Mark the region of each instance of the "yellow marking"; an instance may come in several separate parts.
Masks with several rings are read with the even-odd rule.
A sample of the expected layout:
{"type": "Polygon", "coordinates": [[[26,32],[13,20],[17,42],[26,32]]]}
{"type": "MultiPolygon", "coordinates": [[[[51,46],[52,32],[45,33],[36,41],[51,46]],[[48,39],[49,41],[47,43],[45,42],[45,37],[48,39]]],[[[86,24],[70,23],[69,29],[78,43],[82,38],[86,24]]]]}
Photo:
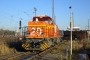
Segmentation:
{"type": "Polygon", "coordinates": [[[44,49],[44,47],[42,43],[40,47],[43,51],[44,49]]]}
{"type": "Polygon", "coordinates": [[[26,45],[29,47],[30,47],[30,44],[26,45]]]}
{"type": "Polygon", "coordinates": [[[29,48],[24,48],[27,50],[29,50],[29,48]]]}
{"type": "Polygon", "coordinates": [[[39,27],[50,28],[54,28],[54,26],[50,26],[42,25],[28,25],[28,27],[39,27]]]}
{"type": "Polygon", "coordinates": [[[26,47],[29,47],[31,45],[27,44],[26,43],[26,47]]]}
{"type": "Polygon", "coordinates": [[[44,48],[40,47],[41,50],[44,50],[42,49],[44,48]]]}
{"type": "Polygon", "coordinates": [[[45,41],[44,43],[48,49],[48,47],[49,47],[47,43],[45,41]]]}
{"type": "Polygon", "coordinates": [[[24,44],[21,45],[24,46],[24,44]]]}
{"type": "Polygon", "coordinates": [[[25,44],[22,44],[23,49],[25,46],[25,44]]]}
{"type": "Polygon", "coordinates": [[[41,50],[44,50],[42,49],[44,48],[40,47],[41,50]]]}
{"type": "Polygon", "coordinates": [[[42,44],[41,45],[42,50],[44,50],[44,48],[42,44]]]}
{"type": "Polygon", "coordinates": [[[43,45],[43,43],[41,46],[43,49],[44,50],[45,49],[43,45]]]}
{"type": "Polygon", "coordinates": [[[22,44],[22,47],[27,50],[29,50],[29,48],[27,48],[31,45],[29,44],[22,44]]]}
{"type": "Polygon", "coordinates": [[[26,44],[24,44],[24,49],[26,46],[26,44]]]}
{"type": "Polygon", "coordinates": [[[41,26],[42,27],[47,25],[28,25],[28,27],[32,27],[32,26],[36,27],[36,26],[40,27],[41,26]]]}
{"type": "Polygon", "coordinates": [[[25,48],[26,50],[28,49],[26,48],[25,48]]]}
{"type": "Polygon", "coordinates": [[[43,45],[46,50],[47,47],[44,42],[43,44],[43,45]]]}
{"type": "Polygon", "coordinates": [[[49,28],[54,28],[54,26],[46,26],[49,28]]]}
{"type": "Polygon", "coordinates": [[[44,44],[46,43],[43,43],[44,49],[44,50],[48,47],[44,44]]]}
{"type": "Polygon", "coordinates": [[[44,44],[43,43],[44,51],[46,48],[44,44]]]}

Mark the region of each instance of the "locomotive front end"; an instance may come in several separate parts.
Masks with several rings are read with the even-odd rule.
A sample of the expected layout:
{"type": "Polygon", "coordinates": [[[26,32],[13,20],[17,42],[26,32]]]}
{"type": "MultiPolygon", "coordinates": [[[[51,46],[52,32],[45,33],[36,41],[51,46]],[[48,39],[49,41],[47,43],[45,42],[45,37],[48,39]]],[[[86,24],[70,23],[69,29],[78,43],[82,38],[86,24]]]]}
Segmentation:
{"type": "Polygon", "coordinates": [[[56,39],[58,37],[60,37],[59,33],[60,33],[58,29],[57,30],[57,26],[55,26],[53,20],[48,16],[36,16],[32,18],[34,19],[30,22],[28,22],[28,26],[24,28],[24,34],[23,34],[25,38],[25,40],[23,40],[22,47],[27,50],[38,50],[42,51],[48,48],[56,42],[55,38],[56,39]]]}

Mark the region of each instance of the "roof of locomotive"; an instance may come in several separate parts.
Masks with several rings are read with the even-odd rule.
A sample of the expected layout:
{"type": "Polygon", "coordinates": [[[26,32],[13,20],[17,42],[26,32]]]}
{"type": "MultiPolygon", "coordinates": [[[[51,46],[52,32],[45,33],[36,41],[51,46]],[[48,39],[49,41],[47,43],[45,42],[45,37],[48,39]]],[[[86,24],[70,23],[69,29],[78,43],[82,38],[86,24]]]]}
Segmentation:
{"type": "Polygon", "coordinates": [[[45,15],[41,15],[37,16],[34,16],[32,21],[36,21],[37,18],[39,20],[37,21],[42,21],[51,20],[53,19],[49,16],[45,15]]]}

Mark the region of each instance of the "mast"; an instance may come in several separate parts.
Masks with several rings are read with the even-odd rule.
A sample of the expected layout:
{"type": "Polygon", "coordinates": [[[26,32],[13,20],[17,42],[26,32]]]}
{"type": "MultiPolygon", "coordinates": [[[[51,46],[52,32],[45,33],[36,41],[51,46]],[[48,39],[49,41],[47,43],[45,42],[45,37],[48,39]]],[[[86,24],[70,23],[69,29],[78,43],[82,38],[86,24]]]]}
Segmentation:
{"type": "Polygon", "coordinates": [[[70,31],[71,29],[70,34],[70,60],[72,57],[72,30],[73,26],[72,21],[72,7],[71,6],[69,7],[70,11],[70,31]]]}
{"type": "Polygon", "coordinates": [[[55,24],[55,17],[56,17],[54,13],[54,0],[52,0],[52,18],[54,21],[55,24]]]}
{"type": "Polygon", "coordinates": [[[74,26],[74,20],[73,11],[72,13],[73,23],[73,28],[74,26]]]}
{"type": "Polygon", "coordinates": [[[36,17],[36,12],[37,10],[34,6],[34,10],[35,12],[34,11],[35,15],[36,17]]]}

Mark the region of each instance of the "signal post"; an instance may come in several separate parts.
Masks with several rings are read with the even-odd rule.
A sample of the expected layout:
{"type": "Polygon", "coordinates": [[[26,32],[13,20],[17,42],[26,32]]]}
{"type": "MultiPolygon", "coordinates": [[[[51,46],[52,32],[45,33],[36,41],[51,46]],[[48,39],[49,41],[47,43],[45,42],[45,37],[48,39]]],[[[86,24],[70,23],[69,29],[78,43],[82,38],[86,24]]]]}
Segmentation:
{"type": "Polygon", "coordinates": [[[72,60],[72,30],[73,26],[72,19],[72,7],[71,6],[69,7],[70,11],[70,60],[72,60]]]}

